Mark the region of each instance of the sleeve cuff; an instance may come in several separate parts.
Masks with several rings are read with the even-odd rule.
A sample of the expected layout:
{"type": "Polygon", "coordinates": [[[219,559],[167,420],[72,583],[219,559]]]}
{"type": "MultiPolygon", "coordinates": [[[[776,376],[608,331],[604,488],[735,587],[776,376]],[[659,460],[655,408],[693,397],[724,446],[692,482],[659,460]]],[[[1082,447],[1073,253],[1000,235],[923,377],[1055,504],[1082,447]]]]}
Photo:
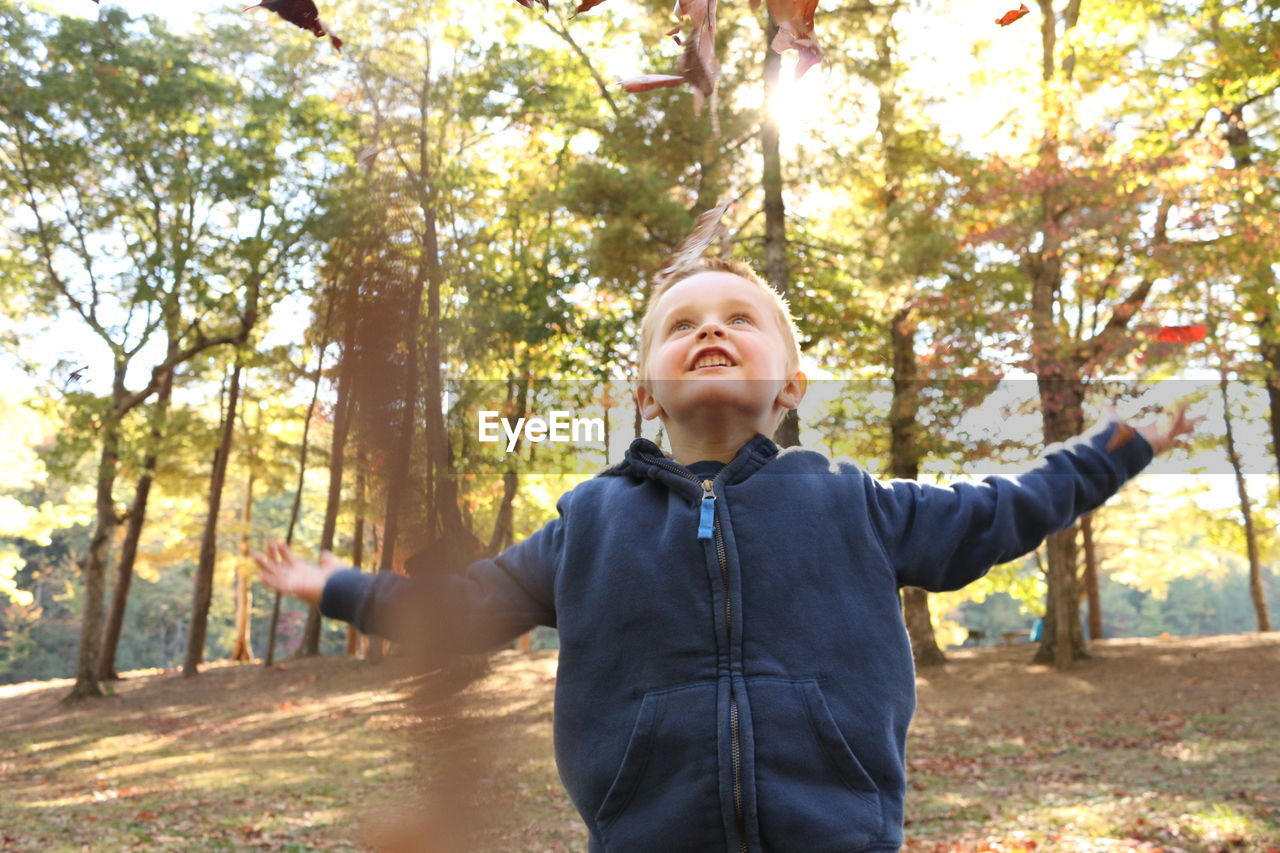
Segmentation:
{"type": "Polygon", "coordinates": [[[341,569],[330,576],[324,586],[319,607],[320,612],[323,616],[348,622],[359,626],[359,617],[364,608],[364,603],[370,592],[376,576],[353,569],[341,569]]]}

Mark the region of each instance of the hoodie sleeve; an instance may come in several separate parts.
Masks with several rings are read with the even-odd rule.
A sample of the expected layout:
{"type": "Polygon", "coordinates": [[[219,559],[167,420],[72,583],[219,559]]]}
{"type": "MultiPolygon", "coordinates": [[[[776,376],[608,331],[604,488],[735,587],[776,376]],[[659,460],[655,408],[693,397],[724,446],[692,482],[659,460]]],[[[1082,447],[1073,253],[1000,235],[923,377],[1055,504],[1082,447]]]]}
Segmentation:
{"type": "Polygon", "coordinates": [[[371,574],[347,568],[331,575],[324,588],[319,608],[323,615],[352,623],[363,632],[402,642],[429,642],[433,647],[461,653],[482,652],[515,638],[536,625],[556,626],[554,581],[564,555],[566,515],[571,492],[562,496],[556,505],[559,515],[530,536],[491,558],[480,559],[469,565],[463,575],[426,575],[412,578],[388,572],[371,574]]]}
{"type": "Polygon", "coordinates": [[[916,586],[932,592],[956,590],[985,575],[992,566],[1018,558],[1034,550],[1046,537],[1069,526],[1075,519],[1101,505],[1150,462],[1154,456],[1151,446],[1129,426],[1112,421],[1073,441],[1052,447],[1033,468],[1015,477],[990,476],[978,484],[959,483],[949,487],[938,487],[907,480],[895,480],[885,483],[866,477],[867,502],[874,526],[896,572],[899,586],[916,586]]]}

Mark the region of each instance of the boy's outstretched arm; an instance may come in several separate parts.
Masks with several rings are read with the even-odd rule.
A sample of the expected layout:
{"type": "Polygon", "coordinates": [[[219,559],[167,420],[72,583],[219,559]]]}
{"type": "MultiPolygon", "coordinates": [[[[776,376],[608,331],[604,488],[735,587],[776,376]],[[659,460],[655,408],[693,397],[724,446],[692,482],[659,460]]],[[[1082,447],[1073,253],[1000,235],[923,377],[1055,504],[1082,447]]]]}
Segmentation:
{"type": "MultiPolygon", "coordinates": [[[[486,651],[521,634],[536,625],[555,625],[554,582],[563,554],[563,518],[555,518],[532,535],[495,556],[474,561],[463,575],[430,575],[412,578],[388,572],[368,573],[344,567],[329,552],[322,552],[318,565],[298,559],[281,543],[268,543],[266,554],[252,553],[264,581],[273,588],[318,606],[324,615],[354,624],[360,631],[401,642],[426,643],[441,650],[464,653],[486,651]]],[[[564,495],[556,507],[563,513],[569,494],[564,495]]]]}
{"type": "Polygon", "coordinates": [[[935,591],[956,590],[984,575],[991,567],[1030,553],[1048,536],[1069,526],[1075,519],[1101,505],[1150,462],[1155,453],[1167,450],[1204,418],[1187,419],[1184,406],[1179,407],[1168,423],[1150,423],[1134,426],[1115,420],[1047,453],[1035,467],[1014,477],[992,476],[977,484],[959,483],[949,487],[937,487],[904,480],[883,483],[867,478],[867,503],[875,529],[896,572],[899,584],[935,591]]]}

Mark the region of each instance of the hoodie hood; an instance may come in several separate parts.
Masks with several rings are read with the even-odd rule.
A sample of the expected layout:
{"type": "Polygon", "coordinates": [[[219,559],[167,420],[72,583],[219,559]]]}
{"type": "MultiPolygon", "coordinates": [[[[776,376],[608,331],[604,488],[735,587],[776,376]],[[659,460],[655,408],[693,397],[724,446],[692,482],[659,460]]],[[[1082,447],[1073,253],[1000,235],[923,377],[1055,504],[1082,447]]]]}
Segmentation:
{"type": "MultiPolygon", "coordinates": [[[[653,479],[664,483],[676,490],[698,496],[702,494],[701,479],[661,450],[651,439],[637,437],[630,445],[622,461],[597,473],[596,477],[625,476],[638,480],[653,479]]],[[[717,475],[716,479],[728,485],[740,483],[779,455],[779,446],[763,433],[758,433],[743,445],[733,460],[717,475]]]]}

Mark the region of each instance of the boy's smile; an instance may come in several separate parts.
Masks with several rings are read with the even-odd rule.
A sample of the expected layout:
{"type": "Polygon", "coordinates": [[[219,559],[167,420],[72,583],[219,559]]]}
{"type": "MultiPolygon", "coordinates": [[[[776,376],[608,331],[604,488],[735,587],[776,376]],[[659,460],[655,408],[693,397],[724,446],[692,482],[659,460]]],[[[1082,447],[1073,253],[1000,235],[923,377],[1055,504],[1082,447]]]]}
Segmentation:
{"type": "Polygon", "coordinates": [[[731,357],[722,349],[718,347],[709,347],[695,354],[694,363],[694,372],[721,369],[736,366],[731,357]]]}
{"type": "Polygon", "coordinates": [[[782,411],[797,406],[803,394],[803,374],[789,366],[786,342],[771,297],[756,284],[732,273],[713,271],[689,276],[661,294],[656,312],[646,380],[636,391],[644,418],[661,417],[671,439],[674,457],[694,454],[699,459],[733,457],[738,448],[757,433],[772,435],[782,411]]]}

